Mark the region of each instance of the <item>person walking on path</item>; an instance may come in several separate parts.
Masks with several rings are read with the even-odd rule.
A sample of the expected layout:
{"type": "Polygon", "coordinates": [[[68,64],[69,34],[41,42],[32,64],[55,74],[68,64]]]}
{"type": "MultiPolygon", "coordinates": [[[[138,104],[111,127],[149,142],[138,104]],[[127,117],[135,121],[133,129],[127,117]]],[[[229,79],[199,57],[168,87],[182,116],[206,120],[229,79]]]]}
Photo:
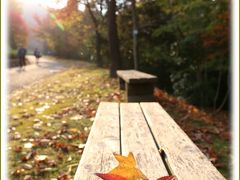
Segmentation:
{"type": "Polygon", "coordinates": [[[34,55],[36,59],[36,64],[40,63],[39,62],[39,59],[41,56],[40,52],[37,47],[34,52],[34,55]]]}
{"type": "Polygon", "coordinates": [[[23,68],[24,71],[24,65],[25,67],[26,63],[25,59],[26,61],[25,57],[27,53],[27,50],[23,47],[21,47],[18,51],[19,65],[21,70],[23,68]]]}

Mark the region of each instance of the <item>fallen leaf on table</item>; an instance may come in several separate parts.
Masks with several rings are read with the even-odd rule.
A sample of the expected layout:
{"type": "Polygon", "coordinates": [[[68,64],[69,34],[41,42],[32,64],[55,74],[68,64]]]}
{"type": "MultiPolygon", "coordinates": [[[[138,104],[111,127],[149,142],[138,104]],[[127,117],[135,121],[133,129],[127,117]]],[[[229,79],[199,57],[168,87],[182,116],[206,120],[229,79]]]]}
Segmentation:
{"type": "Polygon", "coordinates": [[[125,178],[127,180],[133,180],[142,179],[146,180],[148,179],[136,166],[136,162],[132,152],[130,152],[127,157],[116,154],[114,154],[115,158],[119,163],[119,165],[112,170],[108,173],[107,172],[108,176],[110,174],[119,176],[125,178]]]}
{"type": "Polygon", "coordinates": [[[105,174],[99,173],[95,173],[95,175],[96,175],[104,180],[127,180],[127,178],[112,174],[105,174]]]}
{"type": "Polygon", "coordinates": [[[166,176],[162,177],[157,179],[158,180],[174,180],[175,178],[175,176],[166,176]]]}

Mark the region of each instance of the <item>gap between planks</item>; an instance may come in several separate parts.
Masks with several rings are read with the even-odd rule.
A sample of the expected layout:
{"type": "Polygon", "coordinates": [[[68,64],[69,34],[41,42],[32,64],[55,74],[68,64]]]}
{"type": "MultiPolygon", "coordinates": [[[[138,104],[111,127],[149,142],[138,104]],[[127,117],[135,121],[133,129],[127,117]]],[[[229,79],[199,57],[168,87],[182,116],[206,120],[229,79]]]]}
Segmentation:
{"type": "Polygon", "coordinates": [[[120,103],[120,108],[121,133],[122,154],[126,156],[129,152],[133,153],[137,163],[137,167],[151,180],[155,180],[160,177],[168,175],[168,173],[160,155],[157,147],[152,136],[149,128],[147,124],[139,103],[120,103]]]}

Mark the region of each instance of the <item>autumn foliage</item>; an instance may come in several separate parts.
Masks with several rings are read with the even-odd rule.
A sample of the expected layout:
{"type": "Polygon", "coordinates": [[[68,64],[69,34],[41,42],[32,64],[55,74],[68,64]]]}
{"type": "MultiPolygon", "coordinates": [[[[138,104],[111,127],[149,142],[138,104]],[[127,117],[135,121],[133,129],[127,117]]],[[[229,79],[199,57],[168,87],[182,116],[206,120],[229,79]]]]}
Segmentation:
{"type": "Polygon", "coordinates": [[[27,38],[28,30],[27,26],[25,22],[19,13],[12,11],[10,11],[10,43],[13,48],[16,48],[20,46],[20,44],[22,45],[26,45],[27,41],[27,38]]]}
{"type": "Polygon", "coordinates": [[[208,52],[208,59],[211,60],[216,58],[227,57],[229,54],[230,32],[229,25],[230,19],[230,15],[228,11],[226,11],[221,14],[217,16],[217,24],[216,22],[210,30],[210,31],[205,34],[203,34],[203,43],[204,49],[205,47],[208,52]]]}
{"type": "Polygon", "coordinates": [[[18,9],[16,4],[13,3],[16,1],[12,0],[12,3],[10,7],[9,14],[9,27],[10,33],[9,31],[10,39],[10,47],[13,49],[15,49],[19,48],[20,45],[24,46],[27,45],[28,27],[25,21],[22,16],[21,10],[19,8],[18,9]]]}

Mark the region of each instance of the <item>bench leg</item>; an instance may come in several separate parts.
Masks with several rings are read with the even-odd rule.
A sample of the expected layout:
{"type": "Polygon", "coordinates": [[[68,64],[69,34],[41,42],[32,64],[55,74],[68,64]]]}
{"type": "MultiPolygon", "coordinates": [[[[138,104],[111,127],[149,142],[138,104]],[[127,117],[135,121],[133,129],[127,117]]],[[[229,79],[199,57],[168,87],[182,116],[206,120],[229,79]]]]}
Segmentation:
{"type": "Polygon", "coordinates": [[[126,91],[126,101],[129,102],[152,102],[157,100],[154,97],[153,92],[154,88],[154,84],[153,83],[135,84],[130,84],[126,83],[125,85],[126,91]]]}
{"type": "Polygon", "coordinates": [[[125,81],[119,77],[118,79],[119,81],[119,86],[120,90],[125,90],[125,81]]]}

